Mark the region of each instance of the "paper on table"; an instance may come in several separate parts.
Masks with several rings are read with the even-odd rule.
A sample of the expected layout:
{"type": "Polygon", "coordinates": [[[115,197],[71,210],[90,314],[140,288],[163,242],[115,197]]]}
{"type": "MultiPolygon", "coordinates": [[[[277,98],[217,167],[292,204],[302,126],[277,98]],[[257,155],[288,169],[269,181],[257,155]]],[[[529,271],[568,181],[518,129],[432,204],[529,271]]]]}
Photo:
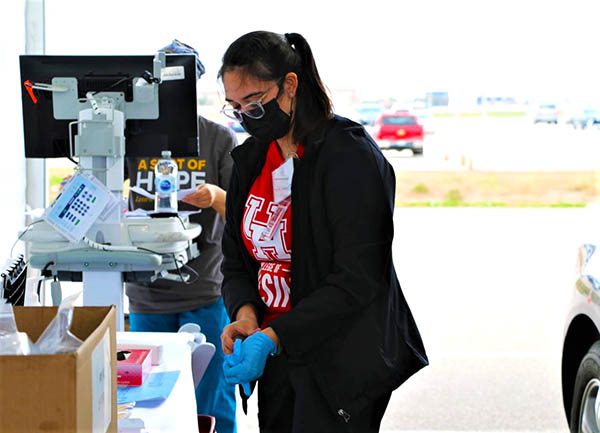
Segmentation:
{"type": "MultiPolygon", "coordinates": [[[[155,194],[150,193],[144,189],[140,187],[136,186],[133,186],[129,188],[129,190],[134,192],[147,198],[153,199],[154,201],[155,197],[155,194]]],[[[187,188],[185,189],[181,189],[177,191],[177,196],[178,200],[180,200],[186,196],[197,191],[197,188],[187,188]]]]}
{"type": "Polygon", "coordinates": [[[175,371],[159,372],[149,374],[144,383],[140,386],[126,386],[117,388],[117,404],[122,404],[132,402],[136,402],[156,400],[164,400],[168,398],[178,378],[180,371],[175,371]]]}
{"type": "Polygon", "coordinates": [[[197,188],[189,188],[185,189],[182,189],[177,192],[178,200],[182,200],[185,196],[189,195],[189,194],[197,192],[197,188]]]}

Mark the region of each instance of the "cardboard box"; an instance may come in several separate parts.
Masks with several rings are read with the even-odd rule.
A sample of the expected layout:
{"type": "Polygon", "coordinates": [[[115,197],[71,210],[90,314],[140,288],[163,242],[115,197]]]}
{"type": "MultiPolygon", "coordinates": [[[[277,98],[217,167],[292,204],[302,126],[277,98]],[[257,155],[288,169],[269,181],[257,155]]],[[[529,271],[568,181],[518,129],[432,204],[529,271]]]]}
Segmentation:
{"type": "Polygon", "coordinates": [[[117,359],[117,384],[124,386],[141,386],[150,372],[151,368],[151,358],[149,349],[139,349],[137,350],[132,350],[118,351],[126,356],[126,359],[122,360],[117,359]]]}
{"type": "MultiPolygon", "coordinates": [[[[84,342],[78,350],[70,354],[18,356],[0,356],[0,432],[12,433],[31,432],[87,432],[94,433],[117,432],[116,361],[116,307],[75,307],[70,331],[84,342]]],[[[13,307],[18,330],[27,332],[32,341],[36,341],[57,312],[58,307],[13,307]]]]}

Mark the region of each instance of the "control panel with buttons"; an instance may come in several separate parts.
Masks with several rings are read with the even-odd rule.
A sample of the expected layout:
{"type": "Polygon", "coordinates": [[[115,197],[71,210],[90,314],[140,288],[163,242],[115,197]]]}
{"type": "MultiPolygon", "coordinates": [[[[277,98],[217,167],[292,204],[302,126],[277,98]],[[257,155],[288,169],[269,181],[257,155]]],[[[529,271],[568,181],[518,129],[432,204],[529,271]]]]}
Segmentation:
{"type": "Polygon", "coordinates": [[[111,198],[111,192],[97,179],[93,176],[77,172],[68,182],[61,193],[43,215],[43,219],[51,225],[71,241],[79,242],[87,232],[92,225],[101,214],[111,198]]]}

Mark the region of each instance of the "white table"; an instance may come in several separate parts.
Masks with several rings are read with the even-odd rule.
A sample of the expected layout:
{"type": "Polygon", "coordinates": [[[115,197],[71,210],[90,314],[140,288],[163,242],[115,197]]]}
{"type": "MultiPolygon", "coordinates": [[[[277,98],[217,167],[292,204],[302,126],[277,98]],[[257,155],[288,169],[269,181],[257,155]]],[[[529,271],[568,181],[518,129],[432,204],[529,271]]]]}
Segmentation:
{"type": "MultiPolygon", "coordinates": [[[[148,433],[163,432],[167,433],[178,432],[198,432],[196,400],[191,367],[191,350],[188,342],[194,339],[190,333],[138,332],[140,333],[128,333],[127,341],[131,341],[131,337],[135,335],[137,343],[159,344],[163,345],[163,362],[159,365],[153,366],[151,372],[158,372],[179,370],[180,374],[174,387],[168,398],[160,404],[144,407],[144,403],[134,406],[128,419],[141,419],[144,423],[145,429],[148,433]]],[[[119,431],[136,431],[134,430],[122,430],[120,422],[119,431]]],[[[119,341],[119,333],[117,333],[117,341],[119,341]]]]}

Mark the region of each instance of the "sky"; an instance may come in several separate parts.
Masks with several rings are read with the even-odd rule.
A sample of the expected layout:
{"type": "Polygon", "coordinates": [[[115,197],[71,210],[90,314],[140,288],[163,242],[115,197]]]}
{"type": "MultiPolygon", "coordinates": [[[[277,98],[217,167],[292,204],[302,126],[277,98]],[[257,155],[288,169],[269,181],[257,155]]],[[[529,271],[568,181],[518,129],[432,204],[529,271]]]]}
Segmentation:
{"type": "Polygon", "coordinates": [[[311,45],[323,81],[331,89],[356,90],[362,99],[416,97],[432,91],[448,91],[455,100],[471,100],[474,95],[498,95],[537,100],[600,100],[600,63],[596,49],[599,33],[597,22],[600,2],[596,0],[433,0],[303,1],[242,0],[219,1],[207,0],[170,0],[167,7],[165,1],[101,0],[46,0],[46,54],[151,54],[176,38],[196,48],[207,71],[198,84],[199,90],[213,93],[219,86],[216,76],[224,51],[237,37],[254,30],[301,33],[311,45]]]}

